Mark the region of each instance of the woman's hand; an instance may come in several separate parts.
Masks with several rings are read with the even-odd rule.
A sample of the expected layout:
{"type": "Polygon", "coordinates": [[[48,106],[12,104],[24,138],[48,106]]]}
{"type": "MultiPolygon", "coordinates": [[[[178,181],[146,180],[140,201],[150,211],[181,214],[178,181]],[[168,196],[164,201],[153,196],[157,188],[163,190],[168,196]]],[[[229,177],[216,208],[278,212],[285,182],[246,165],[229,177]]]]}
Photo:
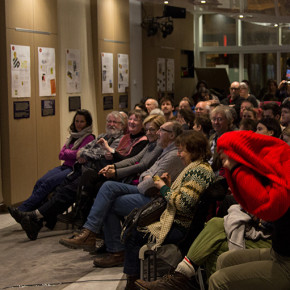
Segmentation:
{"type": "Polygon", "coordinates": [[[166,185],[165,184],[165,182],[158,176],[154,176],[153,179],[155,187],[159,189],[160,190],[162,186],[166,185]]]}
{"type": "Polygon", "coordinates": [[[115,176],[115,171],[116,173],[114,165],[107,165],[107,166],[100,170],[99,173],[99,174],[103,174],[103,176],[105,176],[107,178],[114,178],[115,176]]]}
{"type": "Polygon", "coordinates": [[[165,185],[169,187],[171,186],[171,177],[168,173],[164,173],[160,176],[162,177],[156,176],[153,177],[154,183],[154,184],[158,189],[162,189],[160,188],[165,185]]]}
{"type": "Polygon", "coordinates": [[[169,187],[171,186],[171,176],[166,172],[167,173],[163,173],[160,178],[163,180],[165,184],[169,187]]]}

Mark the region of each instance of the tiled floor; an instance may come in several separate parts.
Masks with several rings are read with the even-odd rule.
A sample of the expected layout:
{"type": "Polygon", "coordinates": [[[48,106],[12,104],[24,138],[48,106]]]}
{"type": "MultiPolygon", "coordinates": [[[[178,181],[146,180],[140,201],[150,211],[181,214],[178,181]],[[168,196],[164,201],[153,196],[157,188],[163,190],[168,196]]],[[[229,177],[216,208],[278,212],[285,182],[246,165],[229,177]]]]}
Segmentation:
{"type": "MultiPolygon", "coordinates": [[[[121,290],[119,289],[124,289],[126,284],[125,277],[122,271],[123,269],[122,267],[118,267],[106,269],[94,268],[92,266],[92,271],[88,274],[80,279],[76,282],[65,287],[63,289],[69,290],[82,289],[98,289],[111,290],[116,289],[121,290]]],[[[1,214],[0,223],[0,229],[16,224],[15,220],[7,213],[1,214]]]]}

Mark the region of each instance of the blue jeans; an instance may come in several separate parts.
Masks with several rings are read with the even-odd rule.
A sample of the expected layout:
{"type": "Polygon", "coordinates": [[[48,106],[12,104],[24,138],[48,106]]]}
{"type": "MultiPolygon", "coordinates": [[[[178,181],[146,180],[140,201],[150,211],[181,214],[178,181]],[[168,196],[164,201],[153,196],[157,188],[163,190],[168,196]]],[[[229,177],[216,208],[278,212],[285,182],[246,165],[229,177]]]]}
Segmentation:
{"type": "Polygon", "coordinates": [[[30,197],[26,200],[18,207],[19,209],[20,210],[25,212],[34,210],[38,208],[44,201],[49,194],[55,189],[55,187],[62,183],[66,177],[72,170],[72,169],[73,168],[64,165],[56,167],[49,171],[37,181],[35,185],[32,193],[30,197]]]}
{"type": "Polygon", "coordinates": [[[114,203],[111,210],[107,216],[104,222],[104,233],[106,248],[108,252],[119,252],[125,249],[124,245],[120,241],[120,236],[122,228],[120,221],[120,218],[128,215],[134,208],[138,208],[150,202],[151,198],[143,195],[143,194],[138,193],[136,194],[131,194],[118,197],[114,203]]]}
{"type": "MultiPolygon", "coordinates": [[[[114,208],[117,201],[120,197],[129,196],[129,197],[137,195],[142,197],[149,201],[150,201],[150,198],[145,197],[139,193],[137,186],[122,183],[114,181],[106,181],[101,187],[96,197],[84,227],[88,229],[93,232],[98,233],[101,229],[105,221],[112,212],[112,207],[114,208]]],[[[136,202],[134,205],[126,204],[123,206],[121,205],[116,207],[123,207],[119,209],[118,214],[122,216],[127,215],[130,211],[136,207],[136,202]]],[[[109,230],[115,237],[114,224],[109,230]]],[[[120,228],[120,218],[118,217],[116,223],[114,220],[113,224],[117,223],[120,228]]],[[[120,234],[117,239],[120,240],[120,234]]]]}

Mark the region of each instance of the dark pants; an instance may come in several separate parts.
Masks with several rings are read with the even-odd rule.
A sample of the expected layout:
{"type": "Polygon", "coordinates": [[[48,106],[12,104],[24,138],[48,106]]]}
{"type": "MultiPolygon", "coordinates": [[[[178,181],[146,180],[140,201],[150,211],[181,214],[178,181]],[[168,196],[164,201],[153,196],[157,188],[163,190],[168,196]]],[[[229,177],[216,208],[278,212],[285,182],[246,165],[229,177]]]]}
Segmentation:
{"type": "MultiPolygon", "coordinates": [[[[140,232],[135,229],[132,233],[131,237],[127,240],[125,247],[124,273],[130,275],[139,275],[140,273],[140,268],[139,251],[141,247],[147,243],[148,243],[148,235],[144,236],[144,233],[140,232]]],[[[163,244],[171,244],[171,243],[175,244],[179,241],[184,237],[184,233],[180,231],[180,230],[173,226],[167,235],[167,236],[163,244]]]]}
{"type": "Polygon", "coordinates": [[[76,201],[77,191],[81,176],[81,170],[76,170],[73,174],[66,178],[62,184],[57,187],[53,195],[48,201],[38,208],[39,212],[43,215],[44,219],[47,223],[47,227],[52,228],[55,226],[57,219],[57,215],[62,214],[66,210],[76,201]]]}

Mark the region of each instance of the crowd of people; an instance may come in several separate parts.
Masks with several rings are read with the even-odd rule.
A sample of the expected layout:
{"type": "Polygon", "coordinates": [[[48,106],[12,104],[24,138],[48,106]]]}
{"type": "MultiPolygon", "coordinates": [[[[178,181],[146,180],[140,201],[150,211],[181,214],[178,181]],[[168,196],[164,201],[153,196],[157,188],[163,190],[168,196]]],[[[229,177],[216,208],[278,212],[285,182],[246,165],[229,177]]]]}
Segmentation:
{"type": "Polygon", "coordinates": [[[205,269],[207,289],[290,289],[290,173],[290,103],[288,83],[283,80],[275,90],[274,82],[269,82],[269,87],[262,97],[257,98],[250,93],[248,81],[232,82],[229,89],[230,95],[222,99],[212,94],[205,81],[200,81],[194,96],[182,98],[177,106],[171,98],[166,96],[159,101],[149,98],[137,104],[129,114],[113,111],[107,115],[105,132],[96,137],[92,133],[92,117],[86,109],[77,111],[70,126],[70,136],[58,156],[65,163],[51,170],[38,180],[30,197],[18,207],[9,207],[10,214],[21,226],[30,240],[36,240],[45,221],[45,226],[52,230],[58,220],[72,221],[80,227],[71,237],[60,239],[60,244],[72,249],[83,249],[95,253],[94,266],[99,267],[111,267],[123,265],[127,280],[126,289],[199,289],[195,278],[198,267],[205,269]],[[185,255],[172,273],[151,282],[140,280],[139,250],[145,243],[154,242],[156,249],[165,244],[176,244],[187,239],[193,228],[196,233],[190,246],[182,249],[185,255]],[[133,209],[142,207],[152,201],[156,196],[162,196],[167,205],[159,219],[147,226],[134,228],[123,244],[120,238],[123,222],[133,209]],[[210,193],[221,178],[226,185],[222,197],[213,199],[210,193]],[[193,223],[202,201],[209,202],[206,214],[198,217],[201,228],[193,223]],[[71,213],[62,214],[73,205],[71,213]]]}

